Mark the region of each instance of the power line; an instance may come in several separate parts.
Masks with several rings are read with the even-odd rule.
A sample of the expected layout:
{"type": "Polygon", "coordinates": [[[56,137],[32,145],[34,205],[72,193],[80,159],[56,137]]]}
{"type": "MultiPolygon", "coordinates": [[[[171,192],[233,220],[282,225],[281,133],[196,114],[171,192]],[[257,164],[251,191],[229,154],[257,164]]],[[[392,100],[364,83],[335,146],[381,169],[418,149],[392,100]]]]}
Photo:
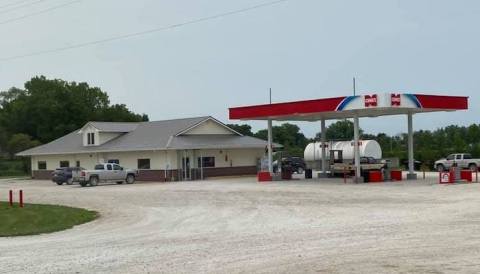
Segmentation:
{"type": "Polygon", "coordinates": [[[0,14],[8,13],[9,12],[26,7],[40,3],[45,1],[49,1],[47,0],[36,0],[38,1],[28,3],[21,5],[8,9],[1,11],[0,10],[0,14]]]}
{"type": "Polygon", "coordinates": [[[71,5],[75,3],[81,2],[83,0],[75,0],[66,3],[51,7],[46,9],[31,13],[21,16],[9,19],[4,21],[0,21],[0,25],[1,25],[17,21],[45,13],[71,5]]]}
{"type": "Polygon", "coordinates": [[[88,42],[80,43],[73,45],[52,49],[39,51],[15,56],[7,57],[0,58],[0,62],[8,61],[18,59],[35,56],[64,51],[96,45],[110,42],[149,34],[164,31],[202,22],[213,20],[228,16],[247,12],[252,10],[270,6],[284,2],[290,1],[288,0],[276,0],[252,6],[245,8],[234,10],[214,15],[191,20],[180,23],[167,26],[163,27],[159,27],[148,30],[116,36],[111,37],[99,40],[96,40],[88,42]]]}
{"type": "Polygon", "coordinates": [[[21,0],[23,1],[14,2],[0,6],[0,10],[1,9],[8,7],[19,5],[19,4],[31,1],[32,0],[21,0]]]}

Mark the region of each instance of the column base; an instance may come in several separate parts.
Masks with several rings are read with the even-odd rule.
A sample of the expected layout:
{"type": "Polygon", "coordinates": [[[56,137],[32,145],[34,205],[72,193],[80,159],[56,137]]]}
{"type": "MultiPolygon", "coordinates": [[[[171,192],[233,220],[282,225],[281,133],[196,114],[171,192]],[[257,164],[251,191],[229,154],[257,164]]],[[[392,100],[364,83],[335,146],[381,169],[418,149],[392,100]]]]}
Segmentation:
{"type": "Polygon", "coordinates": [[[365,181],[364,177],[360,176],[361,177],[353,177],[354,182],[357,183],[365,183],[365,181]]]}
{"type": "Polygon", "coordinates": [[[415,173],[407,173],[407,180],[417,180],[417,174],[415,173]]]}

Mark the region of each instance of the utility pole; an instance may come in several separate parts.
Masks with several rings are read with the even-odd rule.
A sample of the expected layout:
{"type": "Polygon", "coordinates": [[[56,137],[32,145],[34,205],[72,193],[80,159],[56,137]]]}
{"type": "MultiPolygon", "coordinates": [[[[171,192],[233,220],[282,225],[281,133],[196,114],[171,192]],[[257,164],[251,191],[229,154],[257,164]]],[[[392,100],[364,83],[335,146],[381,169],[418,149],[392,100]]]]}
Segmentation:
{"type": "MultiPolygon", "coordinates": [[[[268,136],[267,140],[268,146],[268,166],[270,174],[274,173],[273,172],[273,148],[272,125],[272,120],[270,119],[268,119],[268,125],[267,130],[268,136]]],[[[270,87],[269,92],[269,97],[270,105],[272,102],[272,91],[270,87]]]]}
{"type": "Polygon", "coordinates": [[[356,96],[356,80],[354,76],[353,79],[353,95],[356,96]]]}

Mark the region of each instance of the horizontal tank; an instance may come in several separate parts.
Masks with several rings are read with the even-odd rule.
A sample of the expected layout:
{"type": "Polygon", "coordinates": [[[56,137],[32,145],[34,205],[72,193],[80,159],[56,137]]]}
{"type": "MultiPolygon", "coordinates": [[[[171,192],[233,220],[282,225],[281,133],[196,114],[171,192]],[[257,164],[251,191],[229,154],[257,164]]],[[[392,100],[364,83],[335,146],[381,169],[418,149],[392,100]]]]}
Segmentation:
{"type": "MultiPolygon", "coordinates": [[[[326,154],[326,158],[329,159],[330,154],[329,150],[341,150],[343,153],[343,159],[348,160],[354,159],[354,141],[340,141],[338,142],[327,142],[326,154]]],[[[361,140],[359,149],[360,151],[360,157],[372,157],[376,159],[382,159],[382,152],[381,147],[377,141],[373,140],[361,140]]],[[[317,161],[322,159],[322,153],[321,142],[316,142],[314,143],[309,143],[305,149],[304,154],[304,160],[308,162],[313,161],[317,161]]]]}

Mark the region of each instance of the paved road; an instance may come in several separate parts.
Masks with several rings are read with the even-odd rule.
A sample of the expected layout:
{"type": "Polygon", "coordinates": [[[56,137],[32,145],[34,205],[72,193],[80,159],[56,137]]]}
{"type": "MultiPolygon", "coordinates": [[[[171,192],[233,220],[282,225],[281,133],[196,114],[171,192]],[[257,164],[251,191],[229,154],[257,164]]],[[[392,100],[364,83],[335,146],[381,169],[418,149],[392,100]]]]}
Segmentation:
{"type": "Polygon", "coordinates": [[[101,212],[101,219],[65,231],[46,235],[11,238],[0,238],[0,273],[232,273],[399,273],[412,272],[435,273],[478,273],[480,269],[480,184],[446,186],[429,183],[397,183],[353,185],[330,181],[322,183],[306,182],[278,183],[260,185],[250,178],[183,183],[157,183],[129,185],[111,185],[92,188],[81,188],[77,186],[56,186],[49,182],[5,180],[0,181],[0,199],[4,199],[8,189],[25,189],[27,202],[59,204],[89,208],[101,212]]]}

